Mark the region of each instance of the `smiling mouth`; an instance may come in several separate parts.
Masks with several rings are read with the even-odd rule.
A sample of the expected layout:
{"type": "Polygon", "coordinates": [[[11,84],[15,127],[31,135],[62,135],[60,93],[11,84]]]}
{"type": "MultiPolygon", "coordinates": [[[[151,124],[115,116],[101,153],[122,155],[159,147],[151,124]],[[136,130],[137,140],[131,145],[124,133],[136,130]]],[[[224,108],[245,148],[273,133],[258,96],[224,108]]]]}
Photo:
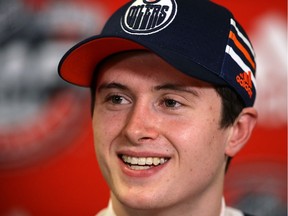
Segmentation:
{"type": "Polygon", "coordinates": [[[125,155],[120,155],[121,160],[131,169],[134,170],[145,170],[159,166],[165,164],[169,159],[170,158],[160,157],[137,157],[125,155]]]}

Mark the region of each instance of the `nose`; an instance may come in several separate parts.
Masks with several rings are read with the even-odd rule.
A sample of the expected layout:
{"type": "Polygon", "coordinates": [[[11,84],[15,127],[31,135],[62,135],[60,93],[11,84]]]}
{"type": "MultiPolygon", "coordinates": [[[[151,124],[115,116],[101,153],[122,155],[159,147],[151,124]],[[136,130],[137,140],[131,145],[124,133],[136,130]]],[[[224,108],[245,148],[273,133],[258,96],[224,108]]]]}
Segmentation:
{"type": "Polygon", "coordinates": [[[126,124],[124,129],[124,133],[125,135],[131,143],[136,144],[141,144],[141,143],[157,139],[159,135],[159,123],[160,125],[159,117],[153,107],[142,104],[138,103],[140,104],[135,105],[127,117],[126,124]]]}

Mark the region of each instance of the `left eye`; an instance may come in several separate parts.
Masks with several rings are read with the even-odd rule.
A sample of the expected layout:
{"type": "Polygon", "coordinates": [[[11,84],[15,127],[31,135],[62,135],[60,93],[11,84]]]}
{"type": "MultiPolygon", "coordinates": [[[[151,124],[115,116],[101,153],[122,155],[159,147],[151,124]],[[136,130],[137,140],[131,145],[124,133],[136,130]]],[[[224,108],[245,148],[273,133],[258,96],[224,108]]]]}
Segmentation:
{"type": "Polygon", "coordinates": [[[113,104],[129,104],[129,101],[122,96],[117,95],[113,95],[108,97],[108,101],[109,101],[113,104]]]}
{"type": "Polygon", "coordinates": [[[171,108],[176,108],[182,105],[177,101],[172,99],[164,99],[163,103],[166,107],[171,108]]]}

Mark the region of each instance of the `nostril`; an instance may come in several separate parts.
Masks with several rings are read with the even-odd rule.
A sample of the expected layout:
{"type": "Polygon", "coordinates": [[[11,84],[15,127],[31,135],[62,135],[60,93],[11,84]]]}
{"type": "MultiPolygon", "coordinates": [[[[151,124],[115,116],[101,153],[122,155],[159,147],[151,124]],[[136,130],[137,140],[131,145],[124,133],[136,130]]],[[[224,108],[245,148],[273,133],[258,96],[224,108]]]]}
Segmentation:
{"type": "Polygon", "coordinates": [[[138,142],[147,141],[145,140],[150,140],[152,138],[150,137],[141,137],[143,138],[139,138],[138,141],[138,142]]]}

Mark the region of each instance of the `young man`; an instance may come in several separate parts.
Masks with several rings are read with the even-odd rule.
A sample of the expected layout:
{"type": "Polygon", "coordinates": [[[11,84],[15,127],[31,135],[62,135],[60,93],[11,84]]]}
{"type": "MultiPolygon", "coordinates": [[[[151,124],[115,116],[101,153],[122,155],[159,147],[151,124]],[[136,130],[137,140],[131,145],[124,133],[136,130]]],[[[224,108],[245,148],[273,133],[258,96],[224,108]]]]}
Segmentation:
{"type": "Polygon", "coordinates": [[[223,185],[225,172],[229,159],[237,154],[248,140],[256,123],[257,113],[253,106],[256,93],[254,52],[246,34],[227,9],[205,0],[182,1],[178,0],[136,0],[120,8],[108,21],[101,34],[81,42],[68,51],[59,64],[59,75],[67,81],[80,86],[90,87],[92,91],[93,125],[96,154],[102,172],[111,190],[111,200],[107,209],[100,212],[98,216],[133,216],[138,215],[173,216],[177,215],[186,216],[240,216],[245,214],[237,210],[226,207],[223,195],[223,185]]]}

